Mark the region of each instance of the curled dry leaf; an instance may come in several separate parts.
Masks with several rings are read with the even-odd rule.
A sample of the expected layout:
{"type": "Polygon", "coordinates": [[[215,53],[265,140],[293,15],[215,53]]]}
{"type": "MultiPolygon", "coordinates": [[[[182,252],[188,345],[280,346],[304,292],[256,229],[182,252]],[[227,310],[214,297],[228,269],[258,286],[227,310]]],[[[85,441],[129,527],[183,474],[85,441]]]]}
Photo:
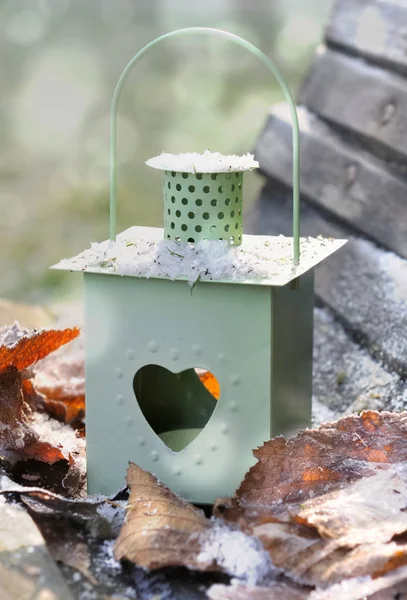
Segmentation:
{"type": "Polygon", "coordinates": [[[0,328],[0,373],[11,367],[21,370],[26,369],[63,345],[71,341],[79,335],[79,330],[76,328],[71,329],[53,330],[55,329],[24,331],[15,325],[11,327],[0,328]]]}
{"type": "Polygon", "coordinates": [[[272,582],[269,587],[254,587],[234,582],[229,586],[218,584],[212,585],[206,594],[210,600],[404,600],[407,596],[407,566],[391,572],[385,576],[374,579],[368,577],[347,579],[342,582],[323,589],[311,590],[289,582],[282,583],[278,582],[272,582]]]}
{"type": "MultiPolygon", "coordinates": [[[[115,539],[124,520],[125,510],[124,491],[120,490],[115,496],[89,496],[84,499],[71,499],[38,487],[30,487],[17,484],[6,476],[0,476],[0,506],[6,506],[3,502],[4,498],[15,501],[16,497],[24,504],[46,542],[48,551],[55,560],[81,573],[92,586],[98,586],[95,591],[87,585],[88,591],[85,597],[100,598],[129,598],[134,596],[125,594],[129,579],[125,578],[121,581],[121,566],[114,561],[112,551],[113,539],[115,539]]],[[[70,580],[75,581],[79,575],[67,574],[70,580]]]]}
{"type": "Polygon", "coordinates": [[[250,586],[243,584],[234,582],[229,586],[218,584],[212,585],[207,592],[207,597],[211,600],[306,600],[309,596],[309,591],[302,589],[294,584],[274,582],[268,587],[250,586]]]}
{"type": "Polygon", "coordinates": [[[67,424],[76,426],[83,422],[85,414],[85,384],[84,361],[83,344],[75,345],[74,352],[69,346],[65,346],[41,361],[35,368],[35,389],[42,394],[45,408],[52,417],[67,424]]]}
{"type": "Polygon", "coordinates": [[[79,330],[75,329],[30,331],[22,330],[17,323],[12,326],[0,328],[0,449],[4,455],[14,459],[21,457],[38,459],[52,464],[69,456],[62,452],[60,444],[51,443],[33,427],[33,414],[39,403],[40,397],[34,388],[30,380],[32,374],[29,369],[38,361],[79,335],[79,330]]]}
{"type": "Polygon", "coordinates": [[[269,575],[272,569],[269,558],[258,539],[246,535],[235,527],[227,526],[220,521],[207,519],[202,511],[178,497],[152,475],[134,464],[130,464],[127,477],[130,494],[127,510],[127,518],[116,543],[115,554],[117,560],[125,558],[144,568],[153,569],[172,566],[184,566],[197,571],[219,571],[255,583],[269,575]]]}
{"type": "Polygon", "coordinates": [[[307,430],[288,440],[276,437],[254,452],[259,461],[247,474],[234,499],[218,501],[214,512],[228,521],[237,522],[247,531],[259,537],[270,555],[274,564],[288,576],[307,585],[329,586],[350,578],[370,577],[379,578],[407,564],[407,465],[407,414],[378,413],[368,411],[359,416],[347,417],[314,430],[307,430]]]}
{"type": "Polygon", "coordinates": [[[130,464],[127,475],[127,483],[130,489],[130,494],[127,510],[127,518],[116,543],[115,556],[117,560],[125,558],[145,568],[153,569],[170,566],[186,566],[200,570],[204,570],[211,565],[206,565],[197,560],[201,547],[200,535],[211,527],[211,523],[205,516],[203,512],[178,497],[152,475],[134,464],[130,464]]]}
{"type": "Polygon", "coordinates": [[[403,567],[392,572],[382,577],[374,578],[367,577],[352,579],[347,579],[340,583],[332,585],[327,588],[313,591],[309,595],[308,600],[398,600],[404,600],[407,596],[407,568],[403,567]]]}
{"type": "Polygon", "coordinates": [[[28,508],[32,516],[36,519],[44,517],[53,517],[56,521],[67,520],[75,527],[84,525],[88,534],[95,538],[102,539],[111,539],[116,538],[123,523],[125,511],[123,500],[117,499],[123,495],[123,490],[112,496],[88,496],[84,498],[69,498],[39,487],[24,486],[16,483],[6,476],[1,476],[0,481],[0,496],[9,494],[18,495],[22,501],[28,508]]]}
{"type": "Polygon", "coordinates": [[[326,423],[316,429],[303,431],[295,437],[287,440],[282,437],[278,437],[266,443],[253,453],[259,461],[247,474],[237,493],[238,499],[249,504],[253,500],[257,505],[264,500],[268,504],[277,502],[290,503],[302,502],[319,494],[340,487],[347,483],[375,473],[377,467],[392,463],[403,463],[407,458],[407,413],[396,414],[365,411],[359,416],[349,416],[332,423],[326,423]]]}
{"type": "Polygon", "coordinates": [[[54,560],[62,563],[80,572],[93,586],[98,584],[91,572],[91,560],[90,551],[85,536],[81,530],[72,526],[66,519],[56,519],[51,517],[45,518],[35,519],[38,527],[47,544],[48,551],[54,560]]]}

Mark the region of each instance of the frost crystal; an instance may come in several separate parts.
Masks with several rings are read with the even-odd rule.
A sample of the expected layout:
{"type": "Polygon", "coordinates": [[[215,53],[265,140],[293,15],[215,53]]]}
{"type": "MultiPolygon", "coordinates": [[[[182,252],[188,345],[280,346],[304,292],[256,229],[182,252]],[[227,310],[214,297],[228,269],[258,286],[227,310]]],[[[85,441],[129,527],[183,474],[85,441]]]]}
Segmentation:
{"type": "Polygon", "coordinates": [[[227,240],[214,241],[202,240],[194,244],[163,239],[163,230],[158,228],[133,227],[120,234],[115,243],[110,240],[92,244],[91,248],[71,259],[62,260],[55,268],[77,271],[83,271],[149,278],[185,279],[192,285],[198,281],[246,282],[254,284],[283,285],[304,273],[342,246],[346,241],[321,238],[301,238],[301,260],[299,265],[294,265],[292,238],[282,236],[244,236],[240,246],[231,246],[227,240]]]}
{"type": "Polygon", "coordinates": [[[258,539],[245,534],[239,530],[234,530],[220,523],[216,523],[215,527],[207,531],[201,535],[201,551],[197,558],[199,562],[207,564],[213,563],[219,565],[226,572],[230,575],[246,582],[251,585],[256,585],[263,581],[267,576],[275,573],[269,556],[258,539]]]}
{"type": "Polygon", "coordinates": [[[240,156],[232,155],[226,156],[219,153],[207,150],[202,154],[196,153],[174,154],[164,153],[146,161],[147,165],[157,169],[189,173],[210,173],[233,172],[251,170],[259,167],[259,163],[254,160],[254,156],[250,154],[240,156]]]}

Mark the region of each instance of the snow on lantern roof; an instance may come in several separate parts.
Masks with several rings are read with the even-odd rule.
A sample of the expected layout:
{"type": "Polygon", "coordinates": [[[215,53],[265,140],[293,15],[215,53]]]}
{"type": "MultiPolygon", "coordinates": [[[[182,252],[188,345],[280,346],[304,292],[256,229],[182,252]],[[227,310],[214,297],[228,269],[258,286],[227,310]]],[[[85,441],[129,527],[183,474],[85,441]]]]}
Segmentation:
{"type": "Polygon", "coordinates": [[[235,172],[251,170],[259,167],[259,163],[254,160],[254,156],[248,153],[242,156],[232,155],[225,156],[218,152],[211,152],[207,149],[203,154],[197,153],[171,154],[167,152],[146,161],[147,165],[156,169],[188,173],[218,173],[235,172]]]}
{"type": "Polygon", "coordinates": [[[202,240],[194,244],[177,242],[163,239],[163,229],[134,226],[119,234],[115,242],[109,240],[99,243],[93,243],[90,248],[70,259],[64,259],[52,267],[54,269],[113,275],[188,281],[191,286],[198,281],[207,282],[230,283],[275,286],[283,286],[311,269],[345,244],[346,240],[319,237],[315,238],[301,238],[301,260],[299,264],[293,264],[292,237],[243,235],[242,245],[233,246],[224,240],[215,241],[202,240]]]}

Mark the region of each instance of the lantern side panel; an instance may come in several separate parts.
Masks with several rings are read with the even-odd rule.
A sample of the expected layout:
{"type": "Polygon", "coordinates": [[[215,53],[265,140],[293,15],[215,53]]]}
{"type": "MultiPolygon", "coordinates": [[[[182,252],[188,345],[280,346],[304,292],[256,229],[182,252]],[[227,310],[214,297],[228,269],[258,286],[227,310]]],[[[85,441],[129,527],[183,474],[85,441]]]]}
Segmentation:
{"type": "MultiPolygon", "coordinates": [[[[152,473],[189,501],[211,503],[218,497],[233,494],[247,470],[255,462],[251,451],[270,437],[271,407],[270,402],[272,323],[272,289],[264,286],[242,286],[237,284],[199,283],[193,289],[183,281],[152,280],[85,273],[86,380],[88,488],[90,493],[112,493],[123,485],[128,462],[133,461],[152,473]],[[196,410],[191,408],[191,399],[199,403],[201,396],[192,392],[184,397],[191,415],[191,427],[196,427],[200,410],[209,417],[207,424],[195,437],[189,436],[187,417],[180,415],[180,437],[186,432],[191,441],[179,452],[172,451],[150,426],[135,396],[139,384],[135,374],[148,365],[155,365],[175,374],[182,374],[183,387],[191,376],[191,369],[202,368],[214,374],[220,384],[220,397],[212,409],[207,401],[196,410]]],[[[173,403],[178,393],[174,386],[163,401],[166,386],[162,384],[159,398],[151,397],[155,410],[166,411],[166,402],[173,403]]],[[[173,409],[168,419],[169,429],[176,429],[173,409]]]]}
{"type": "Polygon", "coordinates": [[[271,427],[272,435],[289,435],[295,433],[298,429],[311,426],[312,410],[312,371],[313,337],[314,281],[314,270],[312,270],[283,287],[273,287],[273,327],[272,376],[272,404],[271,427]]]}

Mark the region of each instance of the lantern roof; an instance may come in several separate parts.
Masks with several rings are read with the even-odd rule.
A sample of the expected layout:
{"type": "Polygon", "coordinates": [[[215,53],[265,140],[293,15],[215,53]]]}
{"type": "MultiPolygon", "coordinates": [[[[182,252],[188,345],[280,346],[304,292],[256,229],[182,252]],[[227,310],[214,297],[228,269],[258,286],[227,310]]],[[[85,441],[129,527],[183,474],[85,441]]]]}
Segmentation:
{"type": "Polygon", "coordinates": [[[188,281],[191,286],[198,281],[269,286],[283,286],[311,269],[345,244],[347,240],[318,237],[314,238],[301,238],[301,261],[295,265],[293,258],[293,239],[282,235],[274,236],[243,235],[242,244],[236,247],[224,240],[203,240],[194,244],[163,239],[163,228],[155,228],[134,226],[117,235],[116,241],[109,240],[99,243],[93,243],[90,248],[70,259],[64,259],[52,267],[54,269],[111,275],[188,281]]]}
{"type": "Polygon", "coordinates": [[[146,161],[147,165],[156,169],[178,172],[189,173],[222,173],[246,171],[252,170],[259,167],[259,163],[254,160],[254,156],[248,153],[242,156],[232,155],[223,155],[218,152],[212,152],[207,150],[203,153],[191,153],[177,154],[163,153],[146,161]]]}

